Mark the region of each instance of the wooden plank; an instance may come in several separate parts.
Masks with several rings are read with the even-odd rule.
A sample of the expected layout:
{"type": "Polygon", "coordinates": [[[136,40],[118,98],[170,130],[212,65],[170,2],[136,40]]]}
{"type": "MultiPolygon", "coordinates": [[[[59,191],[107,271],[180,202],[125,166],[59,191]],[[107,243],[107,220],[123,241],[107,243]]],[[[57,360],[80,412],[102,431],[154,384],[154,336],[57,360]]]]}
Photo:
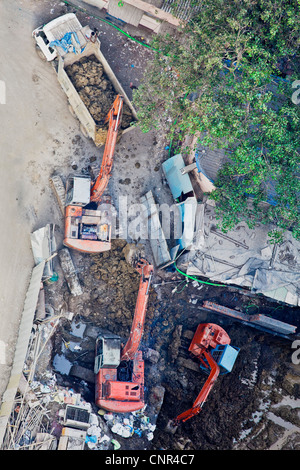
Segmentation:
{"type": "Polygon", "coordinates": [[[152,30],[153,32],[158,33],[160,29],[162,23],[161,20],[151,17],[146,14],[144,14],[139,24],[139,26],[143,26],[147,28],[152,30]]]}
{"type": "Polygon", "coordinates": [[[138,26],[143,15],[143,11],[142,11],[134,6],[127,5],[125,1],[121,7],[118,0],[110,0],[108,7],[108,13],[116,18],[120,19],[134,26],[138,26]]]}
{"type": "Polygon", "coordinates": [[[175,26],[178,26],[182,23],[179,19],[174,17],[173,15],[162,10],[141,0],[124,0],[124,4],[126,4],[131,5],[164,21],[166,21],[171,24],[175,26]]]}

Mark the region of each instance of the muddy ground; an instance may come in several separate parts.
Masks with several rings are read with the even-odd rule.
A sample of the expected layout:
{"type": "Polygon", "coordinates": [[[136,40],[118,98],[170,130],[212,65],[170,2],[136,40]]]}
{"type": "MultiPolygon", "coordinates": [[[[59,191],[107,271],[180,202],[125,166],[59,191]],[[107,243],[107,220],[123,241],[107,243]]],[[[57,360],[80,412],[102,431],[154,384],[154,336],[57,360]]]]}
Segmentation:
{"type": "MultiPolygon", "coordinates": [[[[167,272],[156,270],[152,286],[142,345],[145,356],[145,386],[150,392],[155,385],[162,385],[165,389],[164,401],[158,418],[153,440],[149,443],[137,437],[123,440],[118,437],[123,449],[153,449],[205,450],[254,449],[259,450],[275,448],[300,449],[299,430],[300,369],[291,362],[291,342],[259,331],[204,310],[200,307],[204,300],[214,301],[226,306],[254,313],[260,312],[299,326],[298,311],[262,298],[247,296],[232,288],[222,288],[188,282],[179,274],[171,270],[167,272]],[[241,349],[233,370],[229,375],[219,377],[203,409],[199,415],[178,426],[174,434],[166,431],[169,420],[191,407],[206,378],[187,351],[193,334],[200,322],[212,322],[221,325],[231,337],[231,344],[241,349]],[[154,363],[146,359],[149,350],[158,352],[158,361],[154,363]]],[[[47,288],[48,301],[57,310],[63,308],[70,312],[76,312],[75,321],[79,325],[86,324],[91,327],[108,329],[126,339],[129,333],[136,300],[139,276],[125,258],[128,246],[124,240],[115,240],[111,253],[89,256],[71,252],[84,290],[81,298],[71,296],[63,278],[47,288]]],[[[94,358],[94,341],[80,343],[81,353],[65,353],[70,362],[92,370],[94,358]]],[[[65,386],[77,387],[87,401],[93,402],[94,386],[81,380],[62,374],[59,382],[65,386]]],[[[61,324],[53,343],[53,357],[62,353],[62,336],[66,342],[73,338],[69,323],[66,319],[61,324]]],[[[55,370],[59,377],[61,371],[55,370]]]]}

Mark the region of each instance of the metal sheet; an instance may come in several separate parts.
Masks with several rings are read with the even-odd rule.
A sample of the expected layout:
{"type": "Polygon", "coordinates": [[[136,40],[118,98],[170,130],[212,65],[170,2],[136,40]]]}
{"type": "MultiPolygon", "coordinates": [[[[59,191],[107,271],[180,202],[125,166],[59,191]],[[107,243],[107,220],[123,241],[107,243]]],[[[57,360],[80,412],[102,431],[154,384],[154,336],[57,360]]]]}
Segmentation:
{"type": "Polygon", "coordinates": [[[155,263],[157,267],[161,266],[171,261],[171,258],[166,240],[164,233],[162,229],[157,209],[153,195],[150,190],[147,194],[140,199],[141,203],[145,206],[143,217],[145,223],[150,230],[150,243],[155,263]]]}
{"type": "Polygon", "coordinates": [[[162,163],[162,167],[172,193],[174,200],[178,199],[182,194],[186,194],[193,193],[193,189],[189,175],[190,174],[182,174],[180,170],[186,166],[180,153],[168,159],[162,163]]]}
{"type": "Polygon", "coordinates": [[[14,360],[8,385],[3,397],[3,399],[0,411],[0,446],[2,446],[8,422],[14,402],[15,397],[22,374],[24,364],[26,357],[30,337],[36,309],[38,300],[45,263],[43,260],[42,262],[33,268],[29,285],[24,302],[24,306],[21,318],[18,337],[15,350],[14,360]]]}

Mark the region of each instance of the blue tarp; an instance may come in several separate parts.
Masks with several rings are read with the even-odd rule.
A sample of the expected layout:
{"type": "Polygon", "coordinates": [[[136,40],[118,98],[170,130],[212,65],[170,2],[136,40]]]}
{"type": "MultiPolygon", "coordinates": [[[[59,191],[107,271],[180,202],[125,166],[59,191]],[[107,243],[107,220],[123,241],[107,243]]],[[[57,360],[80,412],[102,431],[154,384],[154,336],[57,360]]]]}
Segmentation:
{"type": "Polygon", "coordinates": [[[182,174],[180,170],[186,166],[184,162],[181,154],[177,154],[163,162],[162,167],[166,178],[172,193],[174,200],[178,199],[182,194],[187,194],[193,192],[193,188],[188,174],[182,174]]]}
{"type": "Polygon", "coordinates": [[[162,163],[163,170],[166,178],[174,199],[177,203],[180,196],[185,196],[185,201],[177,205],[182,223],[183,235],[178,241],[181,249],[185,248],[190,245],[193,237],[193,231],[195,214],[193,212],[191,205],[193,203],[197,204],[189,174],[181,174],[181,169],[185,167],[185,164],[181,154],[177,154],[162,163]],[[186,229],[188,233],[183,232],[186,226],[186,229]]]}
{"type": "MultiPolygon", "coordinates": [[[[77,53],[78,50],[74,44],[72,40],[73,37],[79,46],[80,47],[80,42],[78,38],[78,36],[76,32],[69,32],[64,35],[62,39],[53,41],[48,45],[51,47],[61,47],[66,53],[71,52],[77,53]]],[[[79,48],[81,53],[84,49],[84,48],[79,48]]]]}

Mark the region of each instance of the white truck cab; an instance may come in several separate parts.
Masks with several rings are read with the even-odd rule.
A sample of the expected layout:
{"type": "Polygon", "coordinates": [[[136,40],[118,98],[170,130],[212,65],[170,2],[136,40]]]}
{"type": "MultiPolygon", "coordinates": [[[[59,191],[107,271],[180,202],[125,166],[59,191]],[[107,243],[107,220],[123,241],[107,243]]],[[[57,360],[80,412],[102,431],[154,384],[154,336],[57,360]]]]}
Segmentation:
{"type": "Polygon", "coordinates": [[[50,47],[51,42],[62,40],[67,33],[76,33],[76,39],[78,39],[78,45],[83,48],[87,44],[87,39],[91,34],[92,32],[89,26],[83,28],[79,21],[74,13],[68,13],[53,20],[48,23],[37,28],[32,33],[32,37],[36,40],[37,51],[41,58],[51,61],[55,59],[59,55],[63,56],[69,51],[66,51],[62,48],[58,46],[50,47]]]}

